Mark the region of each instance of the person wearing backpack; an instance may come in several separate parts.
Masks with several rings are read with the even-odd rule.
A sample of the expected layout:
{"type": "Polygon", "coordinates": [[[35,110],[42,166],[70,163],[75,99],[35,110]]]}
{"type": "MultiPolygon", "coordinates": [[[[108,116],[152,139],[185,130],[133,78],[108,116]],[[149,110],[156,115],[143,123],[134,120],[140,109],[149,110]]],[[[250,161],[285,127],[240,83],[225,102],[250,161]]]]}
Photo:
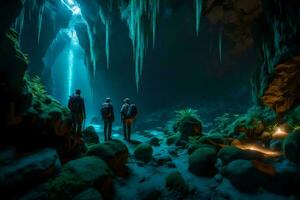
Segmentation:
{"type": "Polygon", "coordinates": [[[81,96],[81,91],[77,89],[75,93],[75,95],[70,96],[68,104],[68,107],[70,110],[71,111],[72,129],[74,133],[80,136],[81,135],[83,120],[85,119],[86,115],[84,99],[81,96]]]}
{"type": "Polygon", "coordinates": [[[113,123],[115,118],[114,117],[114,112],[112,103],[110,98],[106,98],[106,99],[105,103],[102,104],[101,111],[101,115],[104,122],[104,135],[105,141],[111,140],[112,127],[112,123],[113,123]]]}
{"type": "Polygon", "coordinates": [[[129,98],[125,98],[124,100],[124,104],[122,105],[121,112],[121,117],[123,125],[124,136],[124,140],[127,140],[129,143],[131,139],[131,130],[132,124],[136,117],[138,113],[137,108],[138,107],[134,104],[131,104],[129,98]]]}

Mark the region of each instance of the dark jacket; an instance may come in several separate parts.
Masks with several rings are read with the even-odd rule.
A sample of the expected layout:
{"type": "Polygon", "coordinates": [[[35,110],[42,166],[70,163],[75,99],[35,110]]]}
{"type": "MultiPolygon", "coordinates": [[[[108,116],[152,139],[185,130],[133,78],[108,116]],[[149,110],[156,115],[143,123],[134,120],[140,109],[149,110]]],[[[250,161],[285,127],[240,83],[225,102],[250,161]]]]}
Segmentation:
{"type": "Polygon", "coordinates": [[[80,114],[84,116],[86,116],[85,106],[84,99],[80,96],[71,96],[68,103],[68,108],[70,109],[71,113],[76,114],[80,114]]]}
{"type": "Polygon", "coordinates": [[[122,120],[128,119],[127,118],[128,116],[127,115],[130,105],[128,103],[124,103],[121,108],[121,112],[120,110],[122,120]]]}
{"type": "Polygon", "coordinates": [[[114,112],[113,105],[110,103],[103,103],[102,106],[101,111],[102,119],[105,120],[114,121],[115,117],[114,116],[114,112]]]}

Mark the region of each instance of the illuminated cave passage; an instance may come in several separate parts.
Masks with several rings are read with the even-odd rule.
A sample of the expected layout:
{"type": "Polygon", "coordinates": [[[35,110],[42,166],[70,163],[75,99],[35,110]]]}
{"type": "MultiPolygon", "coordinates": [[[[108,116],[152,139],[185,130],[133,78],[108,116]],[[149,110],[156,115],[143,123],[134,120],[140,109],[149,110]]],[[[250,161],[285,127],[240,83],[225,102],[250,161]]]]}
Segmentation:
{"type": "Polygon", "coordinates": [[[69,0],[12,0],[0,3],[0,117],[0,196],[5,199],[48,200],[65,199],[143,200],[148,199],[178,200],[185,199],[238,199],[281,200],[300,199],[299,187],[300,183],[300,80],[300,1],[268,0],[69,0]]]}

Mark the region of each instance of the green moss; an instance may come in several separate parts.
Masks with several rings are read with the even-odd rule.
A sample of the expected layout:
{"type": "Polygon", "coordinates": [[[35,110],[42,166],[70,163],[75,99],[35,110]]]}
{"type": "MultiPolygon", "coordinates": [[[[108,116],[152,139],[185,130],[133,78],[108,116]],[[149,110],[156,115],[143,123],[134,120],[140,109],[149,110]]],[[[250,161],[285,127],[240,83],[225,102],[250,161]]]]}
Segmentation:
{"type": "Polygon", "coordinates": [[[49,200],[50,199],[72,199],[72,195],[78,193],[82,190],[83,190],[85,185],[84,184],[78,177],[71,173],[67,172],[62,172],[58,177],[48,182],[46,185],[49,200]]]}
{"type": "Polygon", "coordinates": [[[241,127],[248,129],[254,129],[258,128],[261,124],[265,126],[266,127],[273,125],[275,121],[276,117],[275,113],[269,108],[265,107],[258,107],[254,106],[249,109],[246,114],[229,114],[227,113],[222,116],[218,117],[214,120],[214,124],[216,128],[210,131],[211,135],[213,133],[221,133],[222,135],[231,136],[235,135],[235,134],[239,132],[237,130],[241,127]]]}

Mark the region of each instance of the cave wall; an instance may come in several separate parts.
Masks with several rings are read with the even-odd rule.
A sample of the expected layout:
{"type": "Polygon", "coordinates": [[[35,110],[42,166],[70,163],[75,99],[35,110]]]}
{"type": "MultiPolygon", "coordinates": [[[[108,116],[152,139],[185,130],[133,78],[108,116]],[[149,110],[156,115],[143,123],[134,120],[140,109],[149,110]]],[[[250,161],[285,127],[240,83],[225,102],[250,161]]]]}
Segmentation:
{"type": "MultiPolygon", "coordinates": [[[[203,15],[200,26],[200,35],[196,38],[195,25],[195,9],[192,1],[185,1],[181,0],[161,2],[157,25],[156,47],[152,49],[150,44],[145,56],[144,69],[139,93],[136,94],[134,70],[134,60],[128,27],[121,15],[119,7],[122,3],[126,5],[129,1],[113,1],[110,8],[110,1],[87,1],[78,0],[83,15],[88,25],[80,24],[76,27],[81,46],[86,50],[86,63],[92,76],[95,98],[99,102],[106,96],[111,96],[115,99],[120,99],[126,96],[131,96],[140,104],[152,105],[148,110],[169,104],[183,102],[196,103],[189,100],[194,98],[197,103],[201,104],[205,101],[228,99],[228,102],[249,102],[250,94],[247,80],[256,64],[257,68],[252,80],[253,103],[263,105],[263,96],[276,71],[274,66],[297,54],[299,43],[297,28],[299,24],[297,10],[299,6],[297,0],[287,4],[282,1],[238,0],[222,1],[208,0],[203,2],[203,15]],[[103,15],[111,20],[110,47],[110,62],[108,66],[106,47],[106,28],[100,15],[99,10],[103,15]],[[92,54],[95,53],[96,71],[94,76],[92,54]],[[91,46],[89,34],[93,35],[93,52],[91,52],[91,46]],[[212,90],[206,90],[205,84],[211,85],[212,90]],[[160,81],[153,81],[153,75],[160,81]],[[157,97],[164,100],[150,100],[157,97]],[[220,49],[220,36],[222,40],[222,45],[220,49]],[[161,62],[157,62],[157,58],[161,58],[161,62]],[[192,81],[194,84],[184,84],[192,81]],[[180,96],[177,91],[183,92],[180,96]],[[183,66],[189,66],[188,70],[183,66]],[[220,51],[223,55],[221,60],[220,51]],[[218,84],[217,79],[222,85],[218,84]]],[[[48,1],[39,1],[38,5],[31,13],[32,17],[29,21],[29,15],[25,13],[25,24],[21,39],[21,48],[28,53],[31,61],[29,65],[32,73],[40,75],[43,70],[42,58],[59,29],[67,26],[71,13],[56,1],[50,0],[48,1]],[[47,4],[44,14],[40,43],[36,41],[39,10],[42,4],[47,4]]],[[[29,6],[31,1],[27,0],[25,5],[29,6]]]]}

